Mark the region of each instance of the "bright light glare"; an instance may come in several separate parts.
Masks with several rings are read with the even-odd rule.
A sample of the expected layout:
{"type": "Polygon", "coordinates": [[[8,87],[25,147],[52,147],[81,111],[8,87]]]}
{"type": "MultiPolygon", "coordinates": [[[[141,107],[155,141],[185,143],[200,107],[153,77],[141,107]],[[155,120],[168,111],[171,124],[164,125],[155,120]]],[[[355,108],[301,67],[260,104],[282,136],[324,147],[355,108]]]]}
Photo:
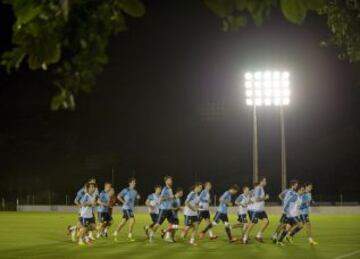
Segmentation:
{"type": "Polygon", "coordinates": [[[246,104],[249,106],[263,106],[261,105],[269,106],[273,105],[278,106],[285,106],[290,104],[290,97],[291,93],[290,86],[290,73],[287,71],[275,71],[265,70],[267,71],[246,72],[244,76],[245,80],[245,86],[246,104]]]}

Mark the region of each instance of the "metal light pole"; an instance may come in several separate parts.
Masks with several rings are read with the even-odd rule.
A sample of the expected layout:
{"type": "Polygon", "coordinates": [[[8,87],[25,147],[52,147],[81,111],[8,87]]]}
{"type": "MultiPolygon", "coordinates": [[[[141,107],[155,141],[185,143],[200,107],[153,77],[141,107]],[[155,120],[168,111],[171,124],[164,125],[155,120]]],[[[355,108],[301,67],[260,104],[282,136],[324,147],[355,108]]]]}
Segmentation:
{"type": "Polygon", "coordinates": [[[290,103],[290,74],[286,71],[257,71],[253,73],[251,71],[244,74],[245,81],[245,88],[246,106],[253,106],[253,179],[254,183],[258,181],[258,147],[257,124],[257,106],[266,106],[264,107],[276,106],[280,108],[281,143],[281,185],[282,189],[286,188],[287,179],[285,135],[284,114],[284,106],[288,106],[290,103]]]}
{"type": "Polygon", "coordinates": [[[257,122],[256,105],[254,105],[253,108],[253,182],[254,184],[258,182],[258,145],[257,122]]]}
{"type": "Polygon", "coordinates": [[[280,117],[281,135],[281,186],[282,190],[285,190],[286,189],[287,179],[287,175],[286,156],[286,151],[285,134],[284,115],[284,110],[282,105],[280,108],[280,117]]]}

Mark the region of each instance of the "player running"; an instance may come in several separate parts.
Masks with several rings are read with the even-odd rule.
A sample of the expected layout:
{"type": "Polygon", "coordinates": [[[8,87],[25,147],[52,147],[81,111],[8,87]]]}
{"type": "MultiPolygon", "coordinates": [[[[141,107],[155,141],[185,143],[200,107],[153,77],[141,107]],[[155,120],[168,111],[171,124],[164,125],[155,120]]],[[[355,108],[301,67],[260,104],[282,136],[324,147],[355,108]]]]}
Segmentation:
{"type": "Polygon", "coordinates": [[[263,234],[267,227],[268,227],[269,223],[268,217],[265,211],[265,201],[269,199],[269,195],[265,194],[264,187],[266,186],[267,182],[265,177],[261,177],[259,182],[256,186],[253,191],[253,195],[252,199],[253,203],[252,208],[251,217],[250,219],[251,221],[248,226],[243,238],[243,242],[244,244],[248,243],[249,237],[251,232],[253,228],[258,222],[260,220],[264,221],[263,222],[261,227],[255,238],[256,240],[260,242],[264,242],[263,239],[263,234]]]}
{"type": "Polygon", "coordinates": [[[152,224],[148,225],[145,226],[144,229],[147,236],[148,236],[148,232],[149,228],[152,228],[156,223],[158,219],[159,213],[160,199],[161,187],[160,185],[156,185],[154,188],[154,193],[148,195],[146,202],[145,200],[145,204],[148,208],[148,209],[152,222],[152,224]]]}
{"type": "Polygon", "coordinates": [[[185,219],[185,226],[184,233],[186,232],[187,233],[191,228],[192,230],[191,237],[189,243],[194,246],[197,246],[196,238],[199,225],[199,216],[198,211],[199,207],[200,199],[199,195],[202,189],[202,184],[200,183],[196,183],[193,188],[191,192],[188,195],[185,201],[184,215],[185,219]]]}
{"type": "MultiPolygon", "coordinates": [[[[79,208],[79,218],[80,216],[80,210],[81,206],[80,202],[82,198],[86,193],[86,187],[88,183],[96,184],[96,180],[95,178],[91,178],[86,182],[82,188],[78,191],[74,200],[74,204],[79,208]]],[[[74,242],[78,241],[76,237],[78,232],[81,227],[81,225],[82,224],[78,223],[74,225],[69,225],[67,229],[68,229],[68,235],[70,235],[73,242],[74,242]]],[[[91,231],[89,231],[89,235],[92,240],[95,240],[91,231]]],[[[98,190],[96,187],[95,193],[96,197],[98,194],[98,190]]]]}
{"type": "Polygon", "coordinates": [[[172,204],[172,208],[171,210],[173,214],[174,223],[169,225],[167,229],[160,232],[162,232],[161,236],[165,241],[170,242],[175,242],[175,234],[177,229],[184,229],[179,226],[179,221],[178,212],[182,209],[181,206],[181,197],[182,199],[184,193],[182,188],[178,187],[176,190],[172,204]]]}
{"type": "Polygon", "coordinates": [[[242,233],[242,237],[243,237],[246,231],[248,226],[247,214],[247,210],[248,206],[253,202],[250,199],[250,190],[248,186],[245,186],[241,189],[243,190],[242,194],[241,194],[236,198],[235,203],[238,207],[238,223],[233,225],[232,228],[241,228],[242,233]]]}
{"type": "Polygon", "coordinates": [[[112,224],[112,217],[110,213],[111,199],[114,195],[114,189],[112,188],[112,184],[108,182],[107,181],[104,185],[104,190],[99,194],[99,198],[97,202],[99,206],[98,207],[98,218],[100,223],[98,229],[97,238],[104,237],[108,237],[108,230],[109,228],[112,224]]]}
{"type": "MultiPolygon", "coordinates": [[[[300,214],[300,218],[305,227],[305,228],[309,243],[312,245],[317,245],[318,243],[312,239],[312,230],[310,221],[309,216],[310,210],[310,206],[313,201],[311,193],[313,186],[311,183],[308,182],[304,184],[305,186],[305,191],[301,197],[300,214]]],[[[292,234],[295,235],[296,233],[292,234]]]]}
{"type": "Polygon", "coordinates": [[[220,203],[217,209],[213,222],[207,225],[205,229],[200,233],[200,238],[202,241],[205,237],[206,232],[218,224],[220,220],[224,223],[226,233],[230,242],[235,242],[237,239],[232,236],[231,230],[231,226],[228,219],[228,214],[227,214],[229,205],[230,206],[232,206],[232,195],[234,195],[239,191],[239,187],[235,184],[227,191],[220,197],[219,201],[220,203]]]}
{"type": "Polygon", "coordinates": [[[158,219],[156,223],[156,224],[149,228],[149,241],[151,242],[159,226],[163,223],[166,218],[170,224],[174,224],[176,223],[176,219],[174,218],[174,214],[172,210],[173,205],[174,197],[172,189],[173,181],[171,176],[167,176],[164,178],[165,186],[162,190],[160,196],[160,203],[159,210],[160,208],[158,219]]]}
{"type": "MultiPolygon", "coordinates": [[[[209,206],[211,201],[210,192],[212,188],[212,184],[209,182],[205,182],[204,186],[204,190],[200,193],[199,200],[200,200],[199,207],[199,225],[203,219],[207,225],[211,223],[210,216],[209,206]]],[[[209,228],[208,233],[211,241],[218,238],[218,236],[214,235],[211,228],[210,230],[209,228]]]]}
{"type": "Polygon", "coordinates": [[[86,186],[86,192],[79,201],[79,205],[81,206],[80,211],[80,216],[79,220],[81,225],[78,235],[79,240],[77,244],[82,245],[86,244],[83,242],[86,242],[87,244],[91,244],[92,240],[88,235],[88,232],[93,230],[96,228],[94,215],[93,212],[93,208],[95,207],[96,203],[96,193],[95,195],[96,188],[96,184],[92,183],[88,183],[86,186]]]}
{"type": "Polygon", "coordinates": [[[282,231],[284,228],[286,224],[286,214],[284,210],[284,199],[288,191],[293,190],[293,191],[297,190],[298,186],[298,181],[296,180],[291,180],[289,184],[290,186],[290,188],[283,190],[278,196],[281,201],[283,206],[283,210],[281,218],[279,223],[275,230],[275,231],[272,237],[273,242],[276,243],[277,240],[279,235],[282,231]]]}
{"type": "Polygon", "coordinates": [[[117,239],[118,234],[121,230],[126,224],[127,223],[129,223],[128,234],[128,238],[131,242],[135,241],[135,240],[132,233],[135,222],[134,212],[133,214],[136,199],[139,199],[139,195],[135,189],[136,183],[136,179],[131,177],[128,181],[128,187],[123,189],[118,195],[117,197],[119,201],[120,201],[122,205],[123,215],[122,219],[113,234],[115,241],[119,241],[117,239]]]}
{"type": "Polygon", "coordinates": [[[285,237],[288,242],[293,243],[293,238],[292,240],[293,235],[297,233],[303,226],[299,216],[300,216],[301,195],[304,193],[304,186],[299,185],[297,192],[295,190],[291,189],[286,193],[284,201],[284,211],[286,215],[286,224],[282,232],[277,241],[277,245],[284,246],[283,240],[285,237]]]}

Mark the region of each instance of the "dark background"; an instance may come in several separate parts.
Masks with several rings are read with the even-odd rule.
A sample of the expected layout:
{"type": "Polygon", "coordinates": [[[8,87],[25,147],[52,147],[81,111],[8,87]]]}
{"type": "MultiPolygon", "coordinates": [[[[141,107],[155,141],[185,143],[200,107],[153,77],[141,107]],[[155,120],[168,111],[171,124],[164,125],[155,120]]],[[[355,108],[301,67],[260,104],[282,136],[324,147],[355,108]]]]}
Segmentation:
{"type": "MultiPolygon", "coordinates": [[[[50,99],[56,89],[51,83],[51,74],[29,71],[25,68],[11,75],[0,69],[0,196],[11,202],[20,197],[20,202],[48,203],[65,203],[65,194],[72,198],[88,177],[95,176],[100,183],[112,179],[112,170],[117,190],[125,185],[128,177],[135,176],[138,180],[138,189],[144,198],[155,183],[161,183],[164,175],[175,176],[175,186],[189,187],[195,180],[214,182],[215,193],[223,192],[232,182],[241,185],[252,183],[252,124],[251,109],[245,105],[242,84],[243,73],[247,70],[266,69],[288,69],[292,74],[292,103],[285,110],[288,163],[288,178],[312,181],[315,185],[314,193],[317,200],[337,201],[342,193],[345,201],[359,200],[360,161],[359,86],[359,66],[337,59],[338,49],[319,47],[319,43],[326,38],[328,31],[324,19],[310,14],[302,26],[290,24],[275,9],[268,22],[259,27],[250,24],[238,32],[228,33],[221,31],[221,20],[210,12],[200,1],[158,1],[146,1],[146,15],[139,19],[128,19],[129,31],[112,38],[108,50],[110,61],[99,78],[96,88],[91,94],[82,94],[77,100],[77,109],[73,112],[51,112],[49,106],[50,99]]],[[[268,191],[274,200],[280,189],[280,135],[279,110],[274,107],[270,109],[259,108],[259,173],[268,177],[268,191]]],[[[14,19],[9,8],[0,4],[0,52],[11,47],[11,26],[14,19]]]]}

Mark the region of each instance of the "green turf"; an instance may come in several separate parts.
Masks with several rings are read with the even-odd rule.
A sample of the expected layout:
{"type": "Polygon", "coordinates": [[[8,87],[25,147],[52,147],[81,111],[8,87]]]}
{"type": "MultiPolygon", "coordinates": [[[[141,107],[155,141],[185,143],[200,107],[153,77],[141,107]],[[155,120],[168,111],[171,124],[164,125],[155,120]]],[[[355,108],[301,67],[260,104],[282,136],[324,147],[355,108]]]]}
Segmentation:
{"type": "MultiPolygon", "coordinates": [[[[166,243],[158,239],[153,244],[145,240],[142,226],[149,221],[148,215],[136,215],[135,242],[131,243],[127,241],[125,232],[121,233],[121,242],[115,243],[111,238],[98,240],[91,246],[81,247],[70,241],[69,237],[65,235],[67,225],[76,222],[76,215],[64,213],[31,213],[1,212],[0,217],[1,226],[0,237],[0,258],[111,258],[164,258],[168,259],[175,258],[224,258],[290,258],[294,259],[317,258],[332,258],[360,250],[360,215],[348,216],[312,216],[311,219],[313,224],[314,236],[320,243],[317,247],[311,247],[307,242],[303,231],[295,239],[295,244],[284,247],[276,247],[267,239],[265,244],[252,243],[248,245],[236,244],[228,244],[222,225],[218,226],[213,230],[221,237],[216,241],[201,241],[198,247],[190,247],[187,243],[180,241],[174,244],[166,243]]],[[[278,220],[278,216],[272,216],[270,226],[266,233],[266,238],[270,236],[278,220]]],[[[358,253],[347,258],[360,258],[360,254],[358,253]]],[[[115,220],[116,224],[120,216],[116,214],[115,220]]],[[[230,220],[235,221],[234,216],[230,220]]],[[[235,235],[239,233],[234,231],[235,235]]]]}

